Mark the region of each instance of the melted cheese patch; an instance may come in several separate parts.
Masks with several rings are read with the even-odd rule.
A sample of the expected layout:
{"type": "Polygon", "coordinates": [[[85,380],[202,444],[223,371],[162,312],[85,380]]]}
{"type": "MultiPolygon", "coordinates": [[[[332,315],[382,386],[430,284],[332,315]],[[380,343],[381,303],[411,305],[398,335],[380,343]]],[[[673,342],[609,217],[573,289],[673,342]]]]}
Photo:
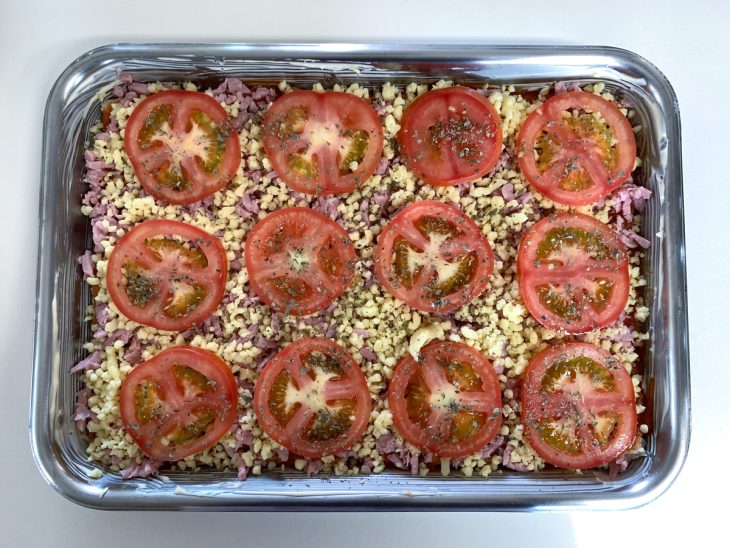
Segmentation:
{"type": "Polygon", "coordinates": [[[615,428],[617,423],[617,417],[606,414],[604,415],[598,415],[594,418],[593,425],[593,430],[597,439],[601,445],[605,445],[608,441],[611,434],[615,428]]]}
{"type": "Polygon", "coordinates": [[[287,250],[288,258],[288,263],[292,271],[299,273],[307,270],[312,262],[311,256],[315,254],[313,248],[309,253],[305,252],[300,249],[287,250]]]}
{"type": "Polygon", "coordinates": [[[446,412],[453,412],[455,407],[460,407],[457,388],[449,383],[442,386],[437,391],[430,394],[428,403],[432,409],[437,407],[446,412]]]}
{"type": "Polygon", "coordinates": [[[565,440],[570,444],[579,444],[577,433],[578,424],[574,418],[566,417],[560,420],[546,420],[544,424],[548,425],[552,430],[553,437],[561,438],[565,440]]]}
{"type": "Polygon", "coordinates": [[[449,237],[449,235],[437,233],[429,233],[429,242],[421,253],[408,246],[408,270],[414,273],[418,267],[423,267],[430,265],[437,274],[437,284],[440,284],[450,279],[458,273],[459,269],[459,261],[457,260],[450,262],[441,257],[439,251],[441,246],[449,237]]]}
{"type": "Polygon", "coordinates": [[[289,411],[294,404],[299,403],[310,408],[315,412],[326,409],[332,408],[327,405],[324,395],[325,384],[331,379],[337,376],[335,373],[316,371],[315,379],[304,388],[299,390],[291,381],[287,386],[284,402],[287,411],[289,411]]]}
{"type": "Polygon", "coordinates": [[[433,340],[439,339],[443,340],[447,331],[450,330],[451,325],[450,322],[442,322],[425,325],[417,329],[410,338],[408,350],[411,356],[418,361],[421,348],[433,340]]]}
{"type": "Polygon", "coordinates": [[[585,396],[593,393],[596,391],[596,387],[590,376],[583,373],[577,372],[574,379],[567,377],[561,377],[556,386],[556,388],[567,394],[575,396],[580,396],[582,401],[585,396]]]}
{"type": "Polygon", "coordinates": [[[301,156],[310,161],[316,152],[328,149],[335,149],[341,157],[345,157],[351,141],[342,137],[339,130],[334,124],[319,122],[308,122],[306,127],[302,135],[302,140],[310,145],[308,148],[301,156]]]}
{"type": "Polygon", "coordinates": [[[177,281],[172,281],[170,284],[170,289],[172,294],[170,302],[174,305],[182,300],[187,298],[196,293],[196,288],[195,286],[177,281]]]}
{"type": "Polygon", "coordinates": [[[197,124],[191,120],[192,126],[190,131],[184,134],[182,138],[172,130],[168,122],[163,124],[154,139],[162,143],[170,151],[171,159],[174,165],[179,166],[185,156],[197,156],[204,160],[207,159],[209,150],[211,146],[209,135],[197,124]]]}

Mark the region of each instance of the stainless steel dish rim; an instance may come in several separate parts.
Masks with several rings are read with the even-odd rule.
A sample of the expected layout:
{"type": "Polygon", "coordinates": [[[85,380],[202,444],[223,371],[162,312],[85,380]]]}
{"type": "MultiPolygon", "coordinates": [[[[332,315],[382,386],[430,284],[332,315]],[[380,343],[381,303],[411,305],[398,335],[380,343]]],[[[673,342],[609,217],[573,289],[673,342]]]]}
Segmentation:
{"type": "Polygon", "coordinates": [[[57,491],[72,501],[91,508],[212,509],[248,510],[299,509],[433,510],[598,509],[620,509],[640,506],[649,502],[668,489],[681,470],[688,451],[690,435],[690,405],[686,278],[684,259],[684,234],[679,110],[675,93],[665,76],[643,57],[624,49],[598,46],[516,45],[440,45],[341,43],[235,43],[187,44],[183,43],[141,44],[123,43],[103,46],[83,54],[64,70],[49,93],[45,111],[39,211],[38,261],[30,422],[30,434],[33,457],[44,479],[57,491]],[[355,489],[344,482],[341,489],[331,487],[345,481],[337,478],[308,480],[326,487],[311,489],[299,486],[274,492],[257,492],[247,489],[256,479],[248,480],[228,492],[228,498],[178,479],[147,480],[148,489],[157,493],[156,497],[142,490],[110,489],[90,479],[69,475],[47,437],[50,426],[50,397],[58,387],[54,379],[61,374],[61,356],[54,337],[58,329],[56,312],[59,304],[54,297],[57,275],[43,251],[54,241],[55,204],[47,199],[59,146],[49,129],[63,116],[57,98],[80,83],[74,80],[83,68],[91,67],[103,59],[147,55],[179,57],[234,57],[238,59],[319,61],[444,60],[476,57],[487,63],[509,63],[509,58],[520,55],[542,60],[547,65],[559,58],[564,62],[582,55],[605,62],[609,59],[619,60],[647,81],[652,92],[664,105],[671,142],[671,183],[677,186],[676,200],[668,206],[674,224],[670,227],[680,247],[666,271],[667,283],[680,289],[673,303],[675,315],[670,324],[676,331],[675,365],[670,381],[683,391],[675,397],[671,426],[679,442],[672,447],[658,473],[629,486],[616,482],[601,490],[601,498],[588,500],[585,493],[565,493],[559,489],[565,480],[540,480],[540,484],[524,489],[500,488],[506,478],[495,476],[483,481],[454,478],[430,480],[430,486],[460,485],[459,495],[452,495],[417,486],[409,476],[392,475],[382,481],[367,479],[376,486],[395,481],[405,487],[384,492],[374,488],[355,489]],[[487,494],[466,485],[489,485],[492,490],[487,494]],[[560,493],[559,500],[551,493],[560,493]]]}

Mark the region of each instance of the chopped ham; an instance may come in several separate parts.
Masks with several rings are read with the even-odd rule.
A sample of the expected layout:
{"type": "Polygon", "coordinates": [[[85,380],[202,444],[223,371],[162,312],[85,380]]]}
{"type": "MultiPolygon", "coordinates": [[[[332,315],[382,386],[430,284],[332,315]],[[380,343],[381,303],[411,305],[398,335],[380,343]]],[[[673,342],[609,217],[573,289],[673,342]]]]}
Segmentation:
{"type": "Polygon", "coordinates": [[[89,419],[95,419],[96,415],[88,408],[88,401],[93,393],[91,389],[87,388],[79,390],[76,394],[76,399],[74,409],[74,413],[72,417],[78,430],[82,432],[86,431],[86,424],[89,419]]]}
{"type": "Polygon", "coordinates": [[[131,341],[127,350],[124,355],[124,359],[131,364],[141,363],[142,357],[141,344],[139,340],[136,335],[131,336],[131,341]]]}
{"type": "Polygon", "coordinates": [[[160,466],[163,462],[148,458],[144,458],[140,464],[133,464],[122,470],[122,475],[124,479],[129,479],[138,477],[141,478],[146,478],[158,475],[160,466]]]}
{"type": "Polygon", "coordinates": [[[85,253],[78,258],[77,262],[81,265],[82,271],[85,277],[95,277],[95,270],[94,265],[91,258],[91,252],[86,249],[85,253]]]}
{"type": "Polygon", "coordinates": [[[307,475],[310,477],[317,475],[321,471],[323,464],[321,460],[310,460],[307,464],[305,470],[307,475]]]}
{"type": "Polygon", "coordinates": [[[360,353],[363,358],[371,362],[377,362],[378,358],[374,351],[371,349],[366,347],[362,347],[361,349],[360,347],[360,353]]]}
{"type": "Polygon", "coordinates": [[[76,373],[89,370],[94,370],[98,369],[101,365],[101,356],[99,351],[95,351],[84,359],[78,362],[75,366],[70,369],[69,373],[76,373]]]}

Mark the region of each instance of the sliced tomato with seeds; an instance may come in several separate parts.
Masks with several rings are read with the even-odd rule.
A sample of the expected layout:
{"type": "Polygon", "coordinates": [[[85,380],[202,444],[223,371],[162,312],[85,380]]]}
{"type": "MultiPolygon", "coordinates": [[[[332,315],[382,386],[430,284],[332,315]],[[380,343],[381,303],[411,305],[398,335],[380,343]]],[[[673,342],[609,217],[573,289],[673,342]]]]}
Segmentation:
{"type": "Polygon", "coordinates": [[[398,137],[408,166],[417,176],[432,185],[445,186],[474,180],[488,173],[497,164],[502,146],[502,136],[501,119],[494,106],[481,94],[468,88],[457,86],[430,91],[418,97],[404,112],[398,137]]]}
{"type": "Polygon", "coordinates": [[[304,457],[315,458],[334,454],[349,448],[361,437],[368,423],[372,404],[366,380],[358,365],[349,353],[334,341],[323,339],[306,338],[292,343],[267,362],[256,381],[253,406],[258,422],[270,437],[293,452],[304,457]]]}
{"type": "Polygon", "coordinates": [[[240,164],[241,156],[238,134],[230,124],[228,114],[215,99],[203,93],[190,91],[170,90],[150,95],[135,107],[125,127],[124,145],[137,178],[144,189],[156,198],[174,204],[186,204],[198,201],[223,188],[234,176],[240,164]]]}
{"type": "Polygon", "coordinates": [[[566,212],[543,218],[530,228],[520,245],[518,253],[518,272],[520,291],[527,308],[538,322],[551,329],[576,334],[607,326],[615,321],[627,304],[629,293],[628,259],[625,247],[614,232],[605,224],[594,218],[580,213],[566,212]]]}
{"type": "Polygon", "coordinates": [[[475,452],[487,445],[496,435],[501,424],[501,393],[498,379],[489,360],[475,349],[465,344],[448,341],[437,341],[431,343],[421,350],[418,361],[409,355],[401,359],[394,371],[388,390],[388,400],[395,427],[404,439],[421,450],[428,450],[442,457],[461,457],[475,452]]]}
{"type": "Polygon", "coordinates": [[[198,228],[178,221],[155,219],[139,224],[119,240],[111,254],[107,267],[106,279],[108,292],[115,305],[126,317],[139,323],[166,331],[182,331],[200,323],[212,314],[222,300],[226,285],[228,264],[225,250],[217,238],[198,228]]]}
{"type": "Polygon", "coordinates": [[[257,295],[267,304],[278,311],[294,315],[305,315],[323,309],[348,288],[353,278],[356,258],[354,246],[348,235],[340,225],[320,213],[307,208],[293,207],[278,210],[268,215],[254,226],[247,238],[244,256],[250,284],[257,295]]]}
{"type": "Polygon", "coordinates": [[[619,187],[628,180],[634,167],[636,156],[636,142],[631,124],[615,104],[591,93],[576,91],[554,95],[530,114],[523,124],[517,138],[517,152],[520,169],[529,182],[544,195],[557,202],[570,205],[586,205],[597,201],[619,187]]]}
{"type": "Polygon", "coordinates": [[[271,106],[263,119],[264,148],[275,170],[290,188],[307,194],[329,194],[351,192],[373,174],[380,160],[384,142],[380,120],[373,108],[367,101],[351,94],[339,92],[320,92],[297,90],[280,97],[271,106]]]}
{"type": "Polygon", "coordinates": [[[444,313],[456,310],[482,293],[487,286],[493,269],[493,252],[486,238],[473,221],[452,205],[434,201],[419,201],[407,206],[393,218],[380,235],[375,255],[375,270],[381,284],[392,294],[412,307],[427,313],[444,313]]]}
{"type": "Polygon", "coordinates": [[[531,446],[546,462],[562,468],[575,469],[591,468],[609,463],[623,454],[634,442],[637,424],[634,389],[631,377],[621,362],[606,352],[590,344],[575,342],[564,342],[544,350],[534,357],[525,372],[522,390],[522,407],[524,431],[531,446]]]}
{"type": "Polygon", "coordinates": [[[181,346],[164,350],[149,360],[134,367],[121,383],[119,403],[121,418],[126,430],[146,456],[165,461],[176,461],[200,452],[214,445],[230,430],[237,418],[238,389],[236,381],[229,367],[216,355],[206,350],[188,346],[181,346]]]}

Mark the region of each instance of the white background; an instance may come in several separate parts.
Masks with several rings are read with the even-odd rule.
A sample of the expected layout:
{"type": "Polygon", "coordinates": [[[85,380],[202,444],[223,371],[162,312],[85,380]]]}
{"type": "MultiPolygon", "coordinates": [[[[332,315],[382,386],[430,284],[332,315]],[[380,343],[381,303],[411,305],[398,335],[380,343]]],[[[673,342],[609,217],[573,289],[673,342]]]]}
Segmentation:
{"type": "Polygon", "coordinates": [[[612,546],[629,543],[638,546],[675,546],[714,537],[716,543],[725,539],[728,480],[729,340],[727,333],[729,204],[728,139],[730,132],[730,6],[727,0],[686,2],[626,0],[596,3],[585,0],[464,1],[362,0],[350,4],[345,0],[264,0],[172,1],[134,0],[25,2],[0,1],[0,310],[0,546],[268,546],[505,546],[612,546]],[[75,57],[96,46],[119,41],[176,41],[346,41],[502,43],[554,43],[611,45],[631,49],[655,63],[675,86],[682,114],[692,379],[692,442],[688,461],[677,482],[659,500],[639,510],[617,513],[280,514],[99,512],[78,507],[62,498],[44,483],[31,458],[27,431],[31,368],[39,174],[43,107],[53,81],[75,57]]]}

